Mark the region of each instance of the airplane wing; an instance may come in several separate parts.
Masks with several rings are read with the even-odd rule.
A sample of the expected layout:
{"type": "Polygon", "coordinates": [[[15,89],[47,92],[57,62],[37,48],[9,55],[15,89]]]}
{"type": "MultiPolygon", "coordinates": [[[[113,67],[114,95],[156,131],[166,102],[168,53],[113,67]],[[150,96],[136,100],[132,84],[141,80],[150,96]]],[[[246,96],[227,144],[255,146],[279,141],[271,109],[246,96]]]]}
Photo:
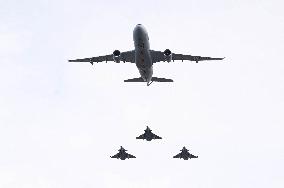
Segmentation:
{"type": "Polygon", "coordinates": [[[189,153],[189,158],[198,158],[198,156],[197,156],[190,154],[189,153]]]}
{"type": "MultiPolygon", "coordinates": [[[[198,63],[198,61],[211,60],[222,60],[225,58],[216,58],[208,57],[196,56],[188,55],[178,54],[172,53],[172,61],[179,60],[184,61],[182,60],[196,61],[194,62],[198,63]]],[[[155,63],[163,61],[163,62],[165,61],[164,52],[160,51],[157,51],[151,50],[151,54],[153,63],[155,63]]]]}
{"type": "Polygon", "coordinates": [[[127,154],[128,158],[136,158],[136,157],[130,154],[127,154]]]}
{"type": "Polygon", "coordinates": [[[162,138],[154,134],[153,135],[153,139],[162,139],[162,138]]]}
{"type": "Polygon", "coordinates": [[[181,158],[181,153],[178,154],[172,157],[175,158],[181,158]]]}
{"type": "Polygon", "coordinates": [[[135,138],[137,139],[145,139],[145,133],[141,135],[137,137],[135,138]]]}
{"type": "MultiPolygon", "coordinates": [[[[86,58],[70,60],[67,61],[72,62],[88,62],[92,64],[92,66],[94,62],[98,63],[101,62],[114,61],[113,56],[113,54],[111,54],[109,55],[101,56],[86,58]]],[[[135,52],[133,51],[128,51],[124,52],[121,52],[120,55],[120,62],[126,62],[135,63],[135,52]]]]}
{"type": "Polygon", "coordinates": [[[119,153],[118,153],[113,156],[110,157],[112,158],[119,158],[119,153]]]}

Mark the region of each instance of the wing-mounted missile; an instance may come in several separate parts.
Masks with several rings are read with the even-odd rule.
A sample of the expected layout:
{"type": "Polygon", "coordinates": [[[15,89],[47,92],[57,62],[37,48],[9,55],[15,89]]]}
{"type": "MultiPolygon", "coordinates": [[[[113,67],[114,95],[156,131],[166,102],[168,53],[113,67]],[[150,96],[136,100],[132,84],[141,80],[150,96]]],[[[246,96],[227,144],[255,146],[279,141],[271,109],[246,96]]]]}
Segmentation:
{"type": "Polygon", "coordinates": [[[172,54],[170,50],[168,49],[167,48],[164,52],[164,55],[165,61],[170,62],[171,62],[172,58],[172,54]]]}
{"type": "Polygon", "coordinates": [[[114,62],[119,63],[121,58],[120,54],[121,56],[121,54],[119,50],[114,50],[113,54],[113,58],[114,62]]]}

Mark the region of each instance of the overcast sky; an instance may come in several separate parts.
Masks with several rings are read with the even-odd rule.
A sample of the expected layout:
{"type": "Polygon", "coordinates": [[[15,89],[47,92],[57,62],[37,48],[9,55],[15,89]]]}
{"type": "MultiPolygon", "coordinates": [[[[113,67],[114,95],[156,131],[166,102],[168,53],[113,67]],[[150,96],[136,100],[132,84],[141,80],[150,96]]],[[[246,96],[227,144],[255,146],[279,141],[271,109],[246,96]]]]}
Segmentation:
{"type": "Polygon", "coordinates": [[[1,2],[0,13],[0,188],[90,188],[94,187],[169,188],[176,187],[217,188],[266,188],[284,188],[284,121],[283,116],[284,106],[284,63],[283,59],[284,39],[284,26],[283,1],[246,0],[235,0],[145,1],[49,0],[34,0],[21,1],[12,0],[1,2]],[[197,64],[189,62],[158,63],[154,65],[154,76],[174,79],[174,83],[154,83],[148,88],[145,83],[124,83],[123,80],[140,76],[134,64],[103,63],[93,66],[88,63],[68,63],[67,59],[82,58],[110,54],[116,49],[124,51],[133,49],[132,29],[139,23],[143,24],[149,33],[151,49],[164,51],[167,47],[174,53],[227,58],[222,61],[201,62],[197,64]],[[150,142],[135,139],[147,126],[164,139],[150,142]],[[124,161],[109,158],[116,153],[121,145],[138,158],[124,161]],[[184,146],[200,158],[186,161],[172,158],[184,146]]]}

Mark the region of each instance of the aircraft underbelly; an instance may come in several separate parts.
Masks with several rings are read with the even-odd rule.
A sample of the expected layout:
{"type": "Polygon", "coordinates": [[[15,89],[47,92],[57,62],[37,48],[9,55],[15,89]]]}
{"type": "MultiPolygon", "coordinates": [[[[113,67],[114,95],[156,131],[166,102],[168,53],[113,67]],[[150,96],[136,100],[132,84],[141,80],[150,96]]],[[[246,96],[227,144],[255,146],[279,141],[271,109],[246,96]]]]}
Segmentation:
{"type": "Polygon", "coordinates": [[[139,68],[150,68],[152,65],[152,61],[148,50],[138,50],[138,51],[135,56],[136,67],[137,66],[139,68]]]}
{"type": "Polygon", "coordinates": [[[153,70],[152,67],[148,67],[150,68],[138,68],[140,74],[144,81],[150,82],[153,74],[153,70]]]}
{"type": "Polygon", "coordinates": [[[149,82],[151,80],[153,72],[152,63],[150,55],[148,50],[143,50],[141,53],[141,51],[136,54],[136,59],[135,57],[136,63],[136,65],[143,80],[149,82]]]}

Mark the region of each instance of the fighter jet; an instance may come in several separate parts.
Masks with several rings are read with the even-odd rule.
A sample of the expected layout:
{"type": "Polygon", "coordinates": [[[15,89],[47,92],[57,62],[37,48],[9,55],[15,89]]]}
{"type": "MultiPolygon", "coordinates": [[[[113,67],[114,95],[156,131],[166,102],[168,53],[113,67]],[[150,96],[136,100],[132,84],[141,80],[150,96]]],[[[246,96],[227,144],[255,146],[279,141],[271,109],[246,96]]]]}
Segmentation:
{"type": "Polygon", "coordinates": [[[146,139],[147,141],[151,141],[153,139],[162,139],[162,138],[158,136],[151,132],[153,131],[147,126],[146,130],[144,130],[144,134],[143,134],[135,138],[138,139],[144,139],[142,140],[146,139]]]}
{"type": "Polygon", "coordinates": [[[123,160],[131,158],[136,158],[136,157],[130,154],[126,153],[127,150],[126,150],[121,146],[119,150],[118,149],[119,152],[113,156],[109,156],[112,158],[115,158],[123,160]]]}
{"type": "Polygon", "coordinates": [[[180,153],[172,157],[175,158],[184,158],[182,159],[187,160],[193,158],[198,158],[198,156],[195,156],[189,153],[188,150],[188,148],[187,150],[184,146],[181,151],[180,149],[181,153],[180,153]]]}
{"type": "Polygon", "coordinates": [[[134,29],[133,33],[133,37],[134,45],[135,49],[130,51],[122,52],[118,50],[114,50],[112,54],[101,56],[92,57],[79,59],[69,60],[69,62],[88,62],[92,64],[102,62],[114,61],[116,63],[124,62],[135,63],[141,77],[124,80],[124,82],[146,82],[148,87],[153,81],[160,82],[173,82],[173,80],[164,78],[152,77],[153,73],[153,64],[160,62],[167,62],[169,63],[173,61],[179,60],[183,61],[185,60],[194,61],[197,63],[204,60],[222,60],[225,58],[216,58],[197,56],[187,55],[172,53],[171,50],[167,49],[163,51],[159,51],[151,50],[150,47],[149,36],[144,26],[138,23],[134,29]]]}

